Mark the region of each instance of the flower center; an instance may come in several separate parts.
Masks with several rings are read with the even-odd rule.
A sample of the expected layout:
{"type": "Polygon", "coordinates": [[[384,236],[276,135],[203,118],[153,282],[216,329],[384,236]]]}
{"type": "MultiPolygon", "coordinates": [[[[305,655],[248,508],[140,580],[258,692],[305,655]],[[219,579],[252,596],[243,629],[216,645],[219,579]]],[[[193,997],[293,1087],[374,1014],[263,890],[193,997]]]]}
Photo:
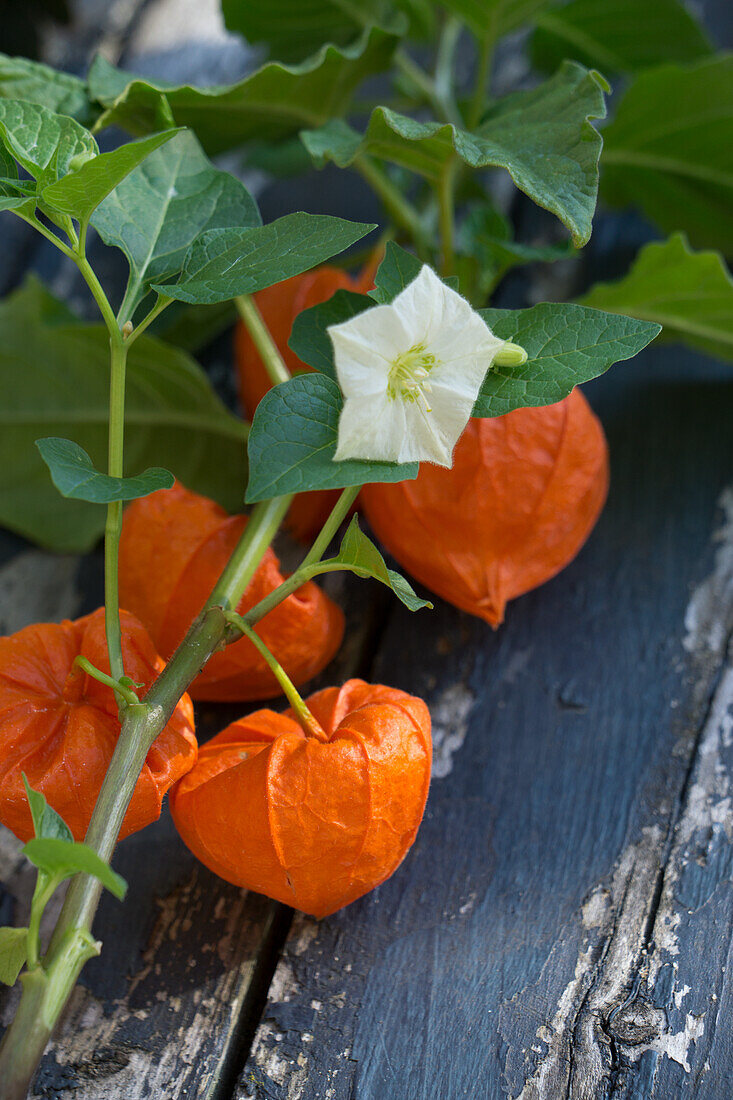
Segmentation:
{"type": "Polygon", "coordinates": [[[393,400],[399,397],[405,401],[421,403],[427,413],[432,411],[426,395],[432,391],[428,379],[430,372],[437,363],[434,355],[426,351],[424,345],[419,344],[398,355],[394,360],[389,371],[387,393],[393,400]]]}

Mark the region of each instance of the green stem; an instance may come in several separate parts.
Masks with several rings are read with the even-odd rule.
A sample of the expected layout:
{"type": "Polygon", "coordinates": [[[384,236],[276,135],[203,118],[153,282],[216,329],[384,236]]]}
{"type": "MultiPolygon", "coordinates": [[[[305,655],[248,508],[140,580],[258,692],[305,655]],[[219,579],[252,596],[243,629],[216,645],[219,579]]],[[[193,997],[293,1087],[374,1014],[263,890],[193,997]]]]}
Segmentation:
{"type": "Polygon", "coordinates": [[[210,596],[206,606],[222,607],[226,610],[235,610],[252,578],[266,549],[270,544],[292,501],[292,494],[275,498],[255,505],[250,515],[247,526],[238,544],[210,596]]]}
{"type": "Polygon", "coordinates": [[[454,188],[457,161],[452,156],[446,163],[442,171],[438,186],[439,220],[442,254],[442,275],[447,276],[454,274],[455,268],[454,223],[454,188]]]}
{"type": "Polygon", "coordinates": [[[468,130],[475,130],[481,119],[487,98],[495,43],[495,35],[492,27],[480,44],[474,88],[467,116],[468,130]]]}
{"type": "Polygon", "coordinates": [[[269,377],[273,385],[288,381],[291,375],[261,315],[254,298],[249,295],[242,295],[235,298],[235,305],[259,353],[269,377]]]}
{"type": "Polygon", "coordinates": [[[276,589],[264,598],[242,617],[245,622],[251,627],[313,576],[322,571],[317,566],[326,551],[338,529],[360,492],[361,486],[344,489],[310,550],[296,571],[292,574],[276,589]]]}
{"type": "Polygon", "coordinates": [[[445,114],[449,119],[460,125],[460,121],[453,97],[453,68],[455,53],[462,29],[462,25],[459,20],[451,16],[446,19],[440,36],[436,58],[434,84],[436,96],[439,103],[443,104],[445,114]]]}
{"type": "Polygon", "coordinates": [[[165,295],[159,294],[155,304],[146,316],[134,329],[126,339],[125,343],[128,349],[134,342],[164,310],[172,303],[173,299],[166,297],[165,295]]]}
{"type": "Polygon", "coordinates": [[[32,899],[27,938],[27,970],[32,970],[39,964],[40,952],[39,934],[41,918],[48,902],[60,883],[61,878],[39,871],[36,885],[32,899]]]}
{"type": "Polygon", "coordinates": [[[362,176],[382,201],[386,211],[393,221],[409,235],[421,257],[425,258],[429,256],[430,248],[429,238],[418,212],[379,166],[369,156],[361,155],[354,161],[354,167],[362,176]]]}
{"type": "MultiPolygon", "coordinates": [[[[118,570],[119,544],[122,526],[122,501],[115,501],[108,504],[105,528],[105,627],[111,674],[117,681],[124,675],[119,608],[119,593],[118,570]]],[[[110,476],[122,478],[123,473],[124,424],[125,406],[125,383],[127,348],[117,329],[118,338],[110,336],[111,357],[108,450],[108,472],[110,476]]]]}
{"type": "Polygon", "coordinates": [[[78,655],[75,658],[73,663],[80,668],[88,675],[99,682],[110,687],[130,705],[134,705],[139,704],[140,700],[136,693],[129,687],[98,669],[85,657],[78,655]]]}
{"type": "Polygon", "coordinates": [[[394,56],[395,63],[405,76],[421,94],[423,98],[431,107],[439,120],[456,125],[461,122],[455,106],[450,99],[444,99],[432,78],[403,50],[399,50],[394,56]]]}
{"type": "Polygon", "coordinates": [[[263,657],[276,679],[306,734],[322,741],[327,741],[327,736],[283,668],[262,640],[246,621],[243,617],[233,612],[225,613],[227,620],[239,632],[247,637],[263,657]]]}

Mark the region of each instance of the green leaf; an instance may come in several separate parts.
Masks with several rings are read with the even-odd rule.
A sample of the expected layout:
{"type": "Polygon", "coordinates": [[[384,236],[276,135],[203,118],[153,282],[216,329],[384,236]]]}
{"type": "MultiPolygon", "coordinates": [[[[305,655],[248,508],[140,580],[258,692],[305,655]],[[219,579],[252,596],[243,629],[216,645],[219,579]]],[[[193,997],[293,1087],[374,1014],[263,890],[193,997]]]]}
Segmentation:
{"type": "Polygon", "coordinates": [[[476,131],[472,133],[449,124],[419,122],[382,106],[375,108],[362,137],[338,119],[315,131],[304,131],[302,138],[317,165],[323,165],[330,159],[343,168],[363,154],[371,154],[414,171],[437,184],[455,157],[473,169],[499,167],[507,170],[517,186],[537,204],[555,214],[571,232],[576,247],[588,242],[598,189],[598,162],[603,142],[589,120],[605,117],[604,91],[608,88],[601,76],[573,62],[565,62],[554,76],[533,90],[517,92],[506,97],[491,108],[476,131]]]}
{"type": "Polygon", "coordinates": [[[127,885],[124,879],[110,868],[92,849],[85,844],[58,838],[47,837],[34,839],[28,842],[22,850],[27,859],[41,871],[52,877],[68,878],[82,871],[94,877],[119,900],[123,899],[127,890],[127,885]]]}
{"type": "Polygon", "coordinates": [[[733,361],[733,280],[719,252],[693,252],[682,234],[675,234],[666,241],[648,244],[639,253],[629,273],[617,282],[596,284],[583,299],[584,304],[626,314],[663,325],[663,339],[681,340],[691,346],[720,357],[733,361]]]}
{"type": "Polygon", "coordinates": [[[711,47],[700,25],[679,0],[591,0],[571,0],[571,2],[539,13],[530,49],[533,64],[539,69],[551,72],[567,57],[589,66],[596,66],[607,73],[633,72],[663,63],[693,61],[711,53],[711,47]]]}
{"type": "Polygon", "coordinates": [[[176,124],[192,127],[208,154],[213,155],[255,139],[273,142],[296,134],[301,128],[319,126],[329,118],[343,114],[350,108],[353,92],[364,79],[387,68],[399,39],[379,28],[369,28],[352,46],[341,49],[328,44],[300,65],[288,66],[275,61],[266,64],[236,84],[212,87],[174,86],[161,83],[154,84],[132,74],[120,72],[99,56],[94,62],[89,73],[90,95],[108,108],[100,124],[117,124],[135,134],[149,133],[159,128],[156,119],[161,94],[165,94],[176,124]]]}
{"type": "Polygon", "coordinates": [[[153,284],[153,289],[175,299],[195,304],[213,304],[244,294],[249,294],[307,270],[342,251],[371,231],[376,226],[323,215],[295,213],[282,217],[267,225],[248,229],[218,229],[205,231],[194,241],[186,257],[180,279],[176,284],[153,284]]]}
{"type": "Polygon", "coordinates": [[[336,381],[322,374],[308,372],[270,389],[257,407],[249,438],[250,479],[245,500],[250,503],[288,493],[320,489],[341,488],[371,482],[395,482],[416,478],[419,468],[417,463],[403,464],[351,460],[334,462],[339,416],[344,401],[336,381]]]}
{"type": "Polygon", "coordinates": [[[63,497],[105,505],[114,501],[128,501],[140,498],[161,489],[172,488],[175,479],[169,471],[161,468],[149,468],[139,475],[125,478],[106,475],[96,470],[87,452],[71,440],[55,437],[36,440],[36,445],[51,474],[52,481],[63,497]]]}
{"type": "Polygon", "coordinates": [[[267,3],[252,3],[248,0],[222,0],[222,8],[227,28],[244,36],[250,44],[262,43],[269,46],[271,55],[282,61],[299,61],[311,55],[326,43],[344,46],[354,41],[366,25],[390,25],[390,29],[399,32],[406,29],[406,23],[396,25],[387,0],[361,0],[356,6],[339,0],[310,0],[305,4],[300,0],[271,0],[267,3]]]}
{"type": "MultiPolygon", "coordinates": [[[[0,411],[0,523],[48,548],[64,552],[80,552],[90,549],[103,532],[104,511],[86,502],[61,499],[48,477],[48,471],[33,442],[41,435],[73,436],[99,468],[106,461],[109,387],[109,336],[104,326],[68,320],[64,308],[33,279],[0,304],[0,389],[4,396],[0,411]]],[[[126,422],[126,473],[153,465],[164,466],[194,491],[213,497],[232,512],[239,508],[246,479],[246,425],[226,410],[198,365],[186,354],[144,334],[128,350],[126,422]]]]}
{"type": "Polygon", "coordinates": [[[566,397],[575,386],[598,376],[616,362],[631,358],[644,348],[660,331],[659,325],[569,303],[543,303],[524,310],[485,309],[479,312],[495,334],[522,346],[528,352],[528,360],[523,366],[514,368],[494,365],[488,372],[473,411],[473,416],[490,417],[501,415],[519,407],[550,405],[566,397]]]}
{"type": "Polygon", "coordinates": [[[85,162],[77,169],[69,172],[55,182],[45,187],[42,193],[43,202],[52,209],[84,223],[88,221],[93,212],[106,197],[143,161],[156,149],[173,138],[177,131],[167,131],[122,146],[110,152],[101,154],[85,162]]]}
{"type": "Polygon", "coordinates": [[[545,263],[574,257],[576,253],[571,243],[566,240],[558,244],[530,245],[513,240],[511,225],[505,217],[486,203],[472,205],[467,211],[458,231],[456,247],[462,258],[462,270],[472,270],[471,281],[476,287],[476,298],[484,301],[491,290],[507,271],[519,265],[538,262],[545,263]]]}
{"type": "Polygon", "coordinates": [[[607,201],[618,206],[632,205],[640,208],[663,232],[685,231],[694,247],[719,248],[726,256],[733,253],[733,54],[725,54],[691,66],[666,65],[643,73],[628,88],[615,117],[604,131],[602,190],[607,201]]]}
{"type": "Polygon", "coordinates": [[[32,817],[35,835],[37,838],[42,837],[56,838],[68,841],[73,841],[73,835],[61,816],[49,805],[43,793],[31,788],[24,773],[22,777],[32,817]]]}
{"type": "Polygon", "coordinates": [[[327,330],[329,326],[343,322],[374,306],[373,300],[368,296],[355,293],[341,288],[328,300],[302,311],[295,319],[288,345],[301,361],[316,370],[335,378],[333,346],[327,330]]]}
{"type": "Polygon", "coordinates": [[[391,241],[387,243],[384,257],[375,275],[375,287],[368,295],[375,301],[381,304],[393,301],[396,296],[420,274],[423,264],[416,256],[391,241]]]}
{"type": "Polygon", "coordinates": [[[389,569],[377,547],[360,529],[357,516],[354,515],[342,541],[337,557],[324,564],[338,563],[361,577],[372,577],[391,589],[408,609],[413,612],[425,608],[433,609],[433,604],[418,597],[406,579],[395,571],[389,569]]]}
{"type": "Polygon", "coordinates": [[[38,182],[41,189],[66,174],[70,161],[80,154],[97,156],[98,148],[94,139],[86,129],[69,117],[55,113],[41,105],[25,101],[0,99],[0,138],[8,151],[38,182]]]}
{"type": "Polygon", "coordinates": [[[232,175],[215,167],[206,156],[194,134],[186,131],[176,133],[170,142],[154,152],[127,176],[101,204],[93,215],[92,223],[106,244],[120,248],[125,254],[131,268],[122,321],[129,319],[151,283],[177,273],[192,242],[206,230],[228,227],[254,227],[262,223],[256,203],[244,185],[232,175]]]}
{"type": "Polygon", "coordinates": [[[0,982],[9,986],[14,985],[27,958],[27,928],[0,927],[0,982]]]}
{"type": "Polygon", "coordinates": [[[89,99],[86,82],[71,74],[59,71],[44,64],[21,57],[13,57],[0,53],[0,96],[4,98],[30,101],[41,105],[56,113],[70,116],[84,126],[92,126],[100,111],[89,99]]]}
{"type": "Polygon", "coordinates": [[[551,0],[439,0],[440,4],[446,9],[463,20],[477,37],[482,39],[490,35],[492,39],[500,37],[534,19],[539,11],[550,5],[551,0]]]}

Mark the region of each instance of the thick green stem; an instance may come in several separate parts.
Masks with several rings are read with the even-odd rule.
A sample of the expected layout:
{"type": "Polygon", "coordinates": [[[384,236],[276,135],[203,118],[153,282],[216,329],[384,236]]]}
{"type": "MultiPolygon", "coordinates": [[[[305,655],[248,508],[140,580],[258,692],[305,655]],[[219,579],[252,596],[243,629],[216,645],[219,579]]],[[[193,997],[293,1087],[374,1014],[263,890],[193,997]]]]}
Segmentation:
{"type": "MultiPolygon", "coordinates": [[[[105,530],[105,626],[111,673],[114,679],[118,680],[124,675],[119,608],[118,562],[120,537],[122,525],[122,501],[108,503],[105,530]]],[[[127,348],[118,329],[117,336],[110,334],[111,358],[108,451],[108,472],[111,477],[123,477],[124,418],[125,412],[125,380],[127,348]]]]}
{"type": "Polygon", "coordinates": [[[249,295],[243,295],[234,299],[237,309],[262,360],[269,377],[273,385],[288,381],[291,376],[269,331],[263,320],[254,298],[249,295]]]}
{"type": "Polygon", "coordinates": [[[446,163],[441,174],[438,186],[439,219],[442,254],[442,276],[450,276],[455,272],[454,219],[454,190],[456,167],[457,163],[454,158],[450,158],[446,163]]]}
{"type": "Polygon", "coordinates": [[[207,606],[216,606],[234,610],[244,594],[265,551],[270,544],[284,517],[292,501],[292,494],[263,502],[254,506],[241,539],[207,601],[207,606]]]}

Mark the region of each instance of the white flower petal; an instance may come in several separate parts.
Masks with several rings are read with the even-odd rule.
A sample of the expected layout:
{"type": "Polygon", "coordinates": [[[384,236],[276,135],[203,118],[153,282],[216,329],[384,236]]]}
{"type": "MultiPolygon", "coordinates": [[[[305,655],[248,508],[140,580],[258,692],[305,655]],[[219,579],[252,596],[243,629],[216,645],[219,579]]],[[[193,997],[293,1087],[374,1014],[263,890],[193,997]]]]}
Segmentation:
{"type": "Polygon", "coordinates": [[[405,402],[389,398],[386,394],[375,397],[363,397],[347,398],[339,420],[337,449],[335,455],[335,460],[354,459],[377,461],[403,462],[409,460],[399,457],[406,435],[405,402]]]}
{"type": "Polygon", "coordinates": [[[452,467],[452,455],[454,448],[470,417],[475,399],[435,389],[430,394],[431,413],[427,413],[419,407],[417,402],[411,403],[406,407],[407,439],[402,451],[406,456],[399,461],[430,461],[442,466],[452,467]]]}
{"type": "Polygon", "coordinates": [[[359,314],[348,321],[329,327],[328,331],[334,348],[334,364],[339,385],[346,396],[364,396],[377,393],[386,388],[386,381],[395,355],[411,347],[409,334],[405,329],[401,318],[390,305],[378,305],[359,314]]]}

